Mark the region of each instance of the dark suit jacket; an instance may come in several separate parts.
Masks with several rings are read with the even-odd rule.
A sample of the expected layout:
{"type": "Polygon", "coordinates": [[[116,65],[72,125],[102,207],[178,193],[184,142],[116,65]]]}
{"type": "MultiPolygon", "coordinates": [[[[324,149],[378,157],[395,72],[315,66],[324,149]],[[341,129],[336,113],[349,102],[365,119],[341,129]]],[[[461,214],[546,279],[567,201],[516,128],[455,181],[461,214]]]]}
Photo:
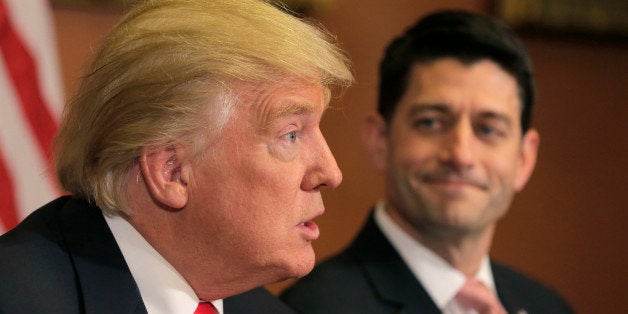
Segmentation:
{"type": "MultiPolygon", "coordinates": [[[[367,223],[350,246],[338,255],[320,264],[307,276],[285,291],[281,297],[286,303],[301,313],[341,313],[345,314],[356,313],[364,314],[405,313],[441,313],[428,294],[378,227],[372,214],[367,223]]],[[[510,313],[516,313],[524,308],[528,313],[573,313],[572,309],[556,293],[519,273],[502,265],[492,262],[491,266],[500,301],[510,313]]]]}
{"type": "MultiPolygon", "coordinates": [[[[94,313],[147,313],[138,289],[120,250],[99,209],[82,200],[71,197],[61,197],[42,207],[25,219],[19,226],[0,237],[0,313],[45,313],[49,314],[94,313]]],[[[248,313],[294,313],[262,287],[224,300],[225,314],[248,313]]]]}

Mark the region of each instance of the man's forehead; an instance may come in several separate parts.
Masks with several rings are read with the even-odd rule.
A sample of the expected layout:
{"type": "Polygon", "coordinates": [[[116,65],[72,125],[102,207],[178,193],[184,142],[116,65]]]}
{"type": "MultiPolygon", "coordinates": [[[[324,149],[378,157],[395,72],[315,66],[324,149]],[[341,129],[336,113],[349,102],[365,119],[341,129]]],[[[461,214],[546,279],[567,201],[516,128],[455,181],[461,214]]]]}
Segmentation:
{"type": "Polygon", "coordinates": [[[466,99],[472,97],[484,107],[499,111],[511,109],[506,107],[514,102],[518,111],[522,107],[519,88],[515,78],[496,63],[489,59],[482,59],[469,63],[465,63],[455,58],[440,58],[428,63],[416,63],[409,75],[409,83],[402,98],[410,99],[414,103],[418,98],[427,101],[426,106],[441,105],[447,105],[449,101],[456,103],[461,102],[460,97],[466,99]],[[437,103],[443,100],[443,104],[437,103]]]}
{"type": "MultiPolygon", "coordinates": [[[[329,88],[316,81],[305,80],[303,79],[288,78],[276,81],[252,82],[237,82],[231,85],[231,91],[241,99],[260,101],[268,97],[277,98],[274,100],[303,97],[305,94],[300,92],[304,90],[318,89],[322,94],[324,98],[325,105],[324,110],[326,107],[326,103],[328,102],[330,94],[329,88]]],[[[316,103],[320,100],[316,99],[316,103]]]]}
{"type": "Polygon", "coordinates": [[[245,83],[238,84],[235,91],[239,94],[239,102],[242,110],[248,111],[258,128],[265,129],[276,121],[286,117],[295,116],[321,115],[327,109],[328,105],[325,89],[322,85],[302,80],[284,80],[279,82],[245,83]]]}

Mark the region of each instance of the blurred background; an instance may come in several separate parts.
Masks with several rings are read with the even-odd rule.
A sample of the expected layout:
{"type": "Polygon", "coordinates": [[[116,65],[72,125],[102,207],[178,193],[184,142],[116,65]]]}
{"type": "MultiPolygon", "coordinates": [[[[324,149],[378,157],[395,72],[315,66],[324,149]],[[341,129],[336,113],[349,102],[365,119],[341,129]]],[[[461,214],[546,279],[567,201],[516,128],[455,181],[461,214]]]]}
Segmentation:
{"type": "MultiPolygon", "coordinates": [[[[337,190],[324,192],[326,214],[317,219],[322,234],[314,244],[318,262],[340,250],[352,240],[383,191],[382,179],[373,169],[361,143],[361,122],[366,113],[375,109],[378,63],[388,42],[423,15],[443,8],[456,8],[491,14],[512,24],[523,40],[535,64],[538,94],[533,124],[541,133],[541,147],[537,168],[525,190],[517,196],[509,214],[499,224],[491,253],[494,258],[511,265],[555,288],[572,304],[578,313],[628,313],[628,258],[627,231],[628,109],[628,1],[601,1],[569,0],[554,1],[410,0],[315,0],[287,2],[296,11],[315,20],[333,33],[352,59],[357,82],[340,98],[332,100],[332,108],[323,118],[323,131],[344,175],[344,182],[337,190]]],[[[67,101],[77,88],[83,69],[101,40],[121,16],[123,6],[114,1],[84,1],[52,0],[52,17],[64,96],[67,101]]],[[[267,286],[272,292],[279,293],[293,281],[287,281],[267,286]]]]}

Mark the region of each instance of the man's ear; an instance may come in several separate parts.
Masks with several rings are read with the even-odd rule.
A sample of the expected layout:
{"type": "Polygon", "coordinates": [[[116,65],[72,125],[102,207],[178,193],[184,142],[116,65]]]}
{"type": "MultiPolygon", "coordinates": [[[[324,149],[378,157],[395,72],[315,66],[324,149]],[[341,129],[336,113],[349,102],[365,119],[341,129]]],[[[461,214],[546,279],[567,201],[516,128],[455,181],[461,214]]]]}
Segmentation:
{"type": "Polygon", "coordinates": [[[363,131],[362,133],[363,141],[370,156],[374,167],[377,171],[384,172],[387,167],[388,152],[387,129],[386,123],[382,117],[378,114],[372,113],[366,116],[364,120],[363,131]]]}
{"type": "Polygon", "coordinates": [[[534,129],[529,129],[523,137],[522,139],[520,155],[520,162],[518,171],[515,179],[514,186],[515,191],[520,192],[527,183],[535,167],[537,158],[540,141],[539,133],[534,129]]]}
{"type": "Polygon", "coordinates": [[[184,208],[188,201],[188,165],[185,161],[185,155],[181,146],[172,145],[155,151],[150,151],[144,150],[139,159],[142,174],[148,191],[155,200],[169,208],[176,209],[184,208]]]}

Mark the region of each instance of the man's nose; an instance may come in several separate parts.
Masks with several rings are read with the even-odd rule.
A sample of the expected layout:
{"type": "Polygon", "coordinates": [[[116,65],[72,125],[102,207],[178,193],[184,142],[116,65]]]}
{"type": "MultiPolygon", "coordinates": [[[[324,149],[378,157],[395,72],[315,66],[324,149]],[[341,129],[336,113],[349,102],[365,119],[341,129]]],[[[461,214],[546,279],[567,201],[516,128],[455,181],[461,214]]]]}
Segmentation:
{"type": "Polygon", "coordinates": [[[321,132],[319,136],[313,149],[312,153],[311,164],[302,184],[302,189],[305,190],[317,189],[323,187],[334,189],[342,183],[342,174],[333,155],[321,132]]]}
{"type": "Polygon", "coordinates": [[[475,162],[475,151],[476,147],[475,134],[471,122],[463,120],[455,124],[449,131],[443,139],[443,144],[441,148],[440,157],[441,161],[458,170],[463,170],[472,168],[475,162]]]}

